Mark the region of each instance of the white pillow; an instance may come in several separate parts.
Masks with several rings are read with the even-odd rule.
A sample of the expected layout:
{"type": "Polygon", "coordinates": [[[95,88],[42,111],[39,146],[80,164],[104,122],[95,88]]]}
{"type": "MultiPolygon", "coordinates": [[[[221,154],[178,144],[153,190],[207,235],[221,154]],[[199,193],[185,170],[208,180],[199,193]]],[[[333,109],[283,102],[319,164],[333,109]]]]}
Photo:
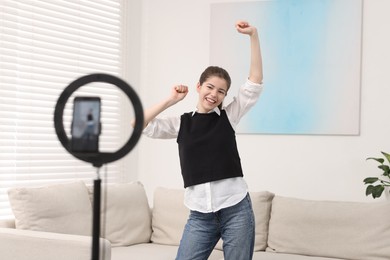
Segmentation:
{"type": "MultiPolygon", "coordinates": [[[[267,247],[267,243],[269,223],[271,210],[271,206],[274,195],[273,193],[266,191],[261,191],[257,192],[250,192],[251,201],[253,210],[255,217],[255,238],[254,251],[264,251],[267,247]]],[[[222,250],[223,247],[222,240],[220,240],[215,248],[222,250]]]]}
{"type": "Polygon", "coordinates": [[[390,207],[390,203],[362,202],[313,201],[276,196],[273,201],[269,230],[268,246],[267,251],[315,256],[338,258],[342,259],[365,260],[369,259],[384,260],[388,260],[390,255],[390,223],[389,219],[390,207]]]}
{"type": "Polygon", "coordinates": [[[92,209],[86,186],[82,181],[77,182],[52,185],[44,187],[32,188],[12,188],[8,190],[8,194],[10,202],[15,218],[15,225],[17,229],[23,229],[39,231],[62,233],[81,235],[91,235],[92,221],[92,209]]]}
{"type": "Polygon", "coordinates": [[[152,226],[153,232],[150,240],[154,243],[169,245],[179,245],[185,225],[189,215],[189,211],[184,204],[184,190],[163,188],[161,187],[157,187],[154,194],[152,221],[152,226]]]}
{"type": "Polygon", "coordinates": [[[266,191],[261,191],[259,192],[250,192],[251,202],[252,200],[252,206],[255,217],[255,242],[254,251],[264,251],[267,246],[268,233],[272,202],[274,195],[273,193],[266,191]]]}
{"type": "Polygon", "coordinates": [[[150,242],[151,232],[151,213],[146,194],[143,185],[139,182],[131,182],[133,183],[110,184],[106,186],[102,185],[101,200],[102,204],[101,211],[101,236],[109,240],[112,246],[128,246],[133,244],[150,242]],[[104,197],[107,190],[107,205],[104,205],[104,197]]]}

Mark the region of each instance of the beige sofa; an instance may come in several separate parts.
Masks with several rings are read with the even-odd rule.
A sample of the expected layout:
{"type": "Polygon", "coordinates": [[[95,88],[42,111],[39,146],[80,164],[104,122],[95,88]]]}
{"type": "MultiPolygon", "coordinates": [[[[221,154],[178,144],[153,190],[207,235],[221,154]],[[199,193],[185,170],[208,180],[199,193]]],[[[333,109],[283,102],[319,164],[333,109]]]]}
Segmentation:
{"type": "MultiPolygon", "coordinates": [[[[265,192],[251,192],[256,224],[256,235],[254,260],[323,260],[338,259],[361,260],[390,260],[390,203],[380,202],[363,203],[355,202],[313,201],[284,197],[265,192]]],[[[0,220],[0,257],[5,260],[91,260],[91,189],[81,182],[77,182],[46,187],[13,189],[8,192],[15,219],[0,220]]],[[[134,259],[171,260],[175,258],[182,231],[189,211],[183,206],[183,190],[157,188],[154,194],[152,211],[150,209],[143,185],[137,181],[132,183],[109,185],[104,188],[102,197],[105,202],[102,208],[102,224],[101,255],[102,259],[123,260],[134,259]]],[[[209,259],[223,259],[222,245],[219,243],[209,259]]]]}

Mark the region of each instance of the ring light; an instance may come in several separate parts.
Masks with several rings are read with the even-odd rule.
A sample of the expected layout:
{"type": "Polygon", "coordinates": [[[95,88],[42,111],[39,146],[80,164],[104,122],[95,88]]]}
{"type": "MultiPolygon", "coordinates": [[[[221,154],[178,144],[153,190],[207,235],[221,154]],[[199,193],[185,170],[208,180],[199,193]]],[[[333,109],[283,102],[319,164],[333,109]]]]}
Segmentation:
{"type": "Polygon", "coordinates": [[[114,76],[106,74],[92,74],[81,77],[70,83],[60,96],[57,102],[54,113],[54,122],[56,133],[61,143],[66,150],[75,157],[81,160],[92,163],[96,167],[100,167],[104,164],[115,161],[121,158],[131,151],[139,140],[143,129],[144,117],[142,105],[135,91],[131,87],[131,86],[124,81],[114,76]],[[69,140],[64,129],[63,118],[63,112],[67,101],[73,92],[74,92],[79,88],[91,82],[103,82],[112,84],[118,87],[126,94],[133,106],[136,120],[133,132],[126,143],[126,144],[115,152],[111,153],[74,153],[71,149],[69,140]]]}

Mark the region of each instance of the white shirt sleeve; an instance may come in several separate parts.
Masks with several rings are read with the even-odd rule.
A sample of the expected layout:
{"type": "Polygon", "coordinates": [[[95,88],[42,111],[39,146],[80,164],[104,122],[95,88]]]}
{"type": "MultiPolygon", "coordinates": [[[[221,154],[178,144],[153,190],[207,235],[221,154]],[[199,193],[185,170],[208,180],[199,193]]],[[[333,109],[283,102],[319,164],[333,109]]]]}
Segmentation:
{"type": "Polygon", "coordinates": [[[176,138],[177,138],[180,126],[180,117],[159,117],[154,119],[150,122],[149,123],[143,131],[143,134],[151,138],[167,139],[176,138]]]}
{"type": "Polygon", "coordinates": [[[252,83],[249,79],[239,88],[239,91],[236,97],[234,97],[233,101],[224,108],[227,114],[229,120],[234,130],[235,130],[237,125],[242,117],[254,106],[258,99],[263,89],[263,84],[252,83]]]}

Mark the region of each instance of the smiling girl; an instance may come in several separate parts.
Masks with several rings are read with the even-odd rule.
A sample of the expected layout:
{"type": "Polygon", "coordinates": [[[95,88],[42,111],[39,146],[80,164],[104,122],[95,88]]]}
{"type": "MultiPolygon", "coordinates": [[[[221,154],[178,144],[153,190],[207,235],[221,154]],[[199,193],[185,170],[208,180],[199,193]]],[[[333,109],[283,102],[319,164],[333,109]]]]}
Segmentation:
{"type": "Polygon", "coordinates": [[[154,106],[145,111],[145,125],[144,134],[153,138],[176,138],[178,144],[180,161],[185,190],[185,204],[191,211],[183,233],[176,259],[181,260],[205,260],[209,257],[220,237],[223,241],[224,260],[247,260],[252,259],[255,233],[254,226],[254,217],[247,185],[244,179],[235,137],[235,129],[240,120],[257,101],[262,90],[263,73],[262,68],[262,60],[257,29],[244,21],[237,21],[236,28],[239,33],[249,35],[251,49],[249,77],[240,88],[238,94],[230,104],[222,109],[222,104],[231,84],[230,76],[224,69],[216,66],[210,66],[202,73],[196,87],[199,97],[195,111],[184,114],[180,116],[159,118],[158,115],[166,109],[184,99],[188,92],[188,87],[184,85],[177,85],[172,88],[170,96],[154,106]]]}

